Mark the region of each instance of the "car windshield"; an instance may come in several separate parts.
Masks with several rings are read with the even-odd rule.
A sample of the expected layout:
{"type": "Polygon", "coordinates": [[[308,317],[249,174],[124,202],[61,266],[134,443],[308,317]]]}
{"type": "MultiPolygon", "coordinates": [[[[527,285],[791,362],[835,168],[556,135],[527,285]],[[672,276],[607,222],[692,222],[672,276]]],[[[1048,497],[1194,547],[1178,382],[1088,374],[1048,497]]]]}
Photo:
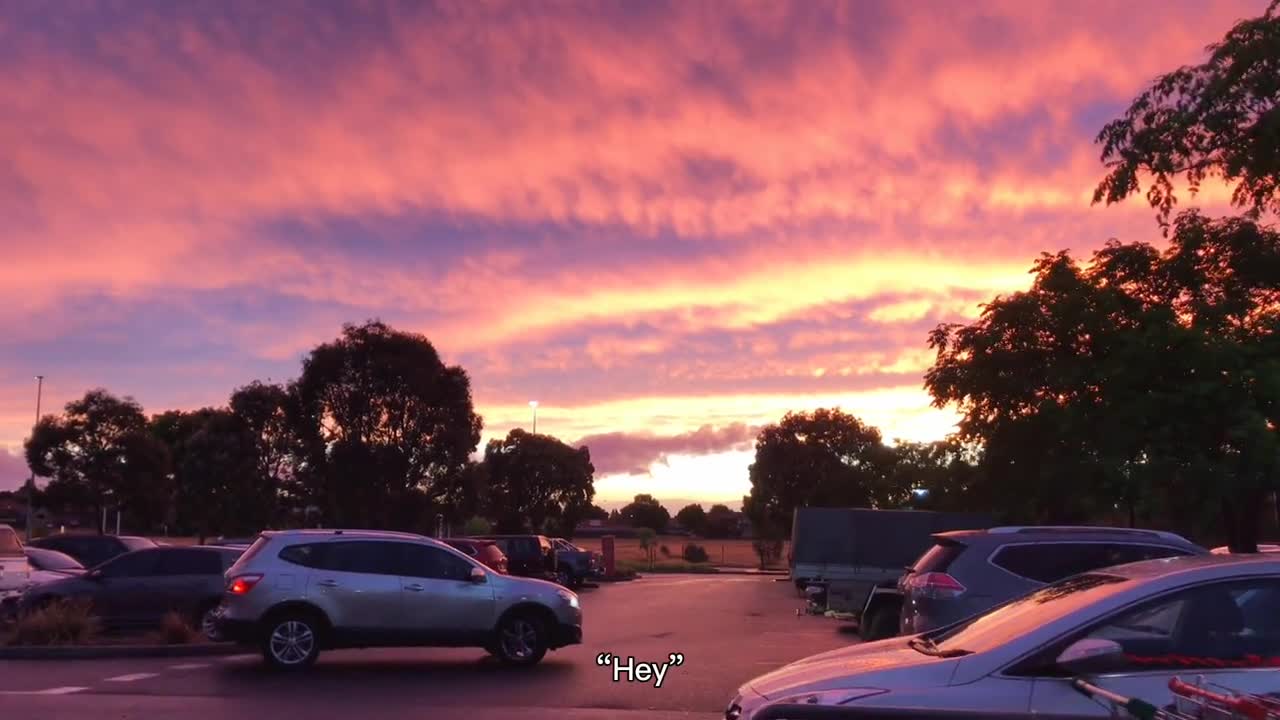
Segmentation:
{"type": "Polygon", "coordinates": [[[128,550],[131,551],[157,547],[157,543],[149,539],[140,537],[132,537],[122,536],[119,539],[128,550]]]}
{"type": "Polygon", "coordinates": [[[0,555],[23,555],[23,548],[16,532],[9,527],[0,528],[0,555]]]}
{"type": "Polygon", "coordinates": [[[80,570],[84,569],[82,564],[66,554],[57,551],[35,548],[28,548],[27,552],[31,563],[39,569],[49,571],[72,570],[80,570]]]}
{"type": "Polygon", "coordinates": [[[1119,576],[1102,573],[1090,573],[1075,576],[1041,588],[975,616],[930,638],[937,649],[944,652],[951,651],[983,652],[1005,644],[1011,639],[1022,636],[1038,628],[1123,589],[1128,580],[1119,576]]]}

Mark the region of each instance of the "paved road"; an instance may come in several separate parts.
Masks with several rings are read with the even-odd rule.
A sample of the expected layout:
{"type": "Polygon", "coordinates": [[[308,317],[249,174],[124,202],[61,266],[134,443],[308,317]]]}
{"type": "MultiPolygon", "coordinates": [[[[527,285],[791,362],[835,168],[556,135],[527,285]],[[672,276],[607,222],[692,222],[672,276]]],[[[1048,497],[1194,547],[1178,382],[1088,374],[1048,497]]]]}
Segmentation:
{"type": "Polygon", "coordinates": [[[582,592],[586,638],[584,644],[551,653],[538,667],[522,670],[503,667],[478,650],[432,649],[327,652],[312,670],[298,675],[265,672],[258,657],[92,661],[0,661],[0,704],[7,718],[118,718],[206,720],[280,713],[309,717],[370,719],[430,711],[430,717],[496,720],[543,717],[570,720],[716,718],[740,682],[793,660],[852,642],[830,619],[795,615],[800,603],[789,583],[758,577],[657,576],[630,583],[606,585],[582,592]],[[670,653],[683,653],[684,665],[670,668],[661,688],[639,683],[613,683],[610,669],[597,666],[595,656],[604,652],[645,661],[665,661],[670,653]]]}

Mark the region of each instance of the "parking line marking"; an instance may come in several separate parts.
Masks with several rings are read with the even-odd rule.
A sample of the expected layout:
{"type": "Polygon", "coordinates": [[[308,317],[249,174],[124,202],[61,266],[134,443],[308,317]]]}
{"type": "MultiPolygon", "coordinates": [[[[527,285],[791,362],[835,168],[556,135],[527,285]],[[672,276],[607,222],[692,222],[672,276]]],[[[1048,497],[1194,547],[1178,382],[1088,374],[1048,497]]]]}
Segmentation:
{"type": "Polygon", "coordinates": [[[104,679],[105,682],[132,682],[157,677],[157,673],[134,673],[132,674],[128,674],[104,679]]]}
{"type": "Polygon", "coordinates": [[[241,655],[234,655],[223,658],[221,662],[228,663],[239,662],[257,657],[256,655],[248,654],[243,654],[241,655]]]}
{"type": "Polygon", "coordinates": [[[180,671],[201,669],[210,667],[209,663],[190,663],[186,664],[181,664],[170,666],[169,669],[180,671]]]}
{"type": "Polygon", "coordinates": [[[7,695],[66,695],[81,692],[89,689],[88,687],[72,686],[65,686],[33,691],[0,691],[0,694],[7,695]]]}

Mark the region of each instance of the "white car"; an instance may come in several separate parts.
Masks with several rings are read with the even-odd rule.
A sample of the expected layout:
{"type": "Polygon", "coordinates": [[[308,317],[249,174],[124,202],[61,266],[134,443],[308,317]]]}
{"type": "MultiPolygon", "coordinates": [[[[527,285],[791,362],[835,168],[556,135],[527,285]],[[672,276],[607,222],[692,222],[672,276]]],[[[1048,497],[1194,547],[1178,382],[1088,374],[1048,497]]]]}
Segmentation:
{"type": "Polygon", "coordinates": [[[0,525],[0,602],[19,595],[31,584],[32,570],[18,534],[8,525],[0,525]]]}
{"type": "Polygon", "coordinates": [[[725,720],[750,720],[768,705],[852,705],[887,708],[916,708],[1109,717],[1110,706],[1085,696],[1071,686],[1071,678],[1087,674],[1097,686],[1164,707],[1174,701],[1167,684],[1175,675],[1259,694],[1280,693],[1280,556],[1264,554],[1187,556],[1145,561],[1078,575],[1037,590],[964,621],[922,634],[857,645],[804,659],[745,683],[724,713],[725,720]]]}

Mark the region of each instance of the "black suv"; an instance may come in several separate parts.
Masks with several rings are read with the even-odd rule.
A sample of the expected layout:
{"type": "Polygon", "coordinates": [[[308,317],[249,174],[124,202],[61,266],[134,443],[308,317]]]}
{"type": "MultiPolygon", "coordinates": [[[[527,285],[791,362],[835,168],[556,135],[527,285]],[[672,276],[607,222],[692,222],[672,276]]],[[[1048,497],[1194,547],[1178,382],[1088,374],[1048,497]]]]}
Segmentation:
{"type": "Polygon", "coordinates": [[[1210,552],[1173,533],[1137,529],[1073,526],[1057,527],[1000,527],[933,534],[934,543],[900,579],[898,585],[903,597],[898,630],[904,634],[919,633],[964,619],[998,604],[1064,578],[1092,570],[1144,560],[1206,553],[1210,552]]]}
{"type": "Polygon", "coordinates": [[[507,557],[507,574],[551,580],[556,580],[557,562],[556,553],[549,538],[541,535],[481,535],[471,537],[475,539],[494,541],[507,557]]]}

